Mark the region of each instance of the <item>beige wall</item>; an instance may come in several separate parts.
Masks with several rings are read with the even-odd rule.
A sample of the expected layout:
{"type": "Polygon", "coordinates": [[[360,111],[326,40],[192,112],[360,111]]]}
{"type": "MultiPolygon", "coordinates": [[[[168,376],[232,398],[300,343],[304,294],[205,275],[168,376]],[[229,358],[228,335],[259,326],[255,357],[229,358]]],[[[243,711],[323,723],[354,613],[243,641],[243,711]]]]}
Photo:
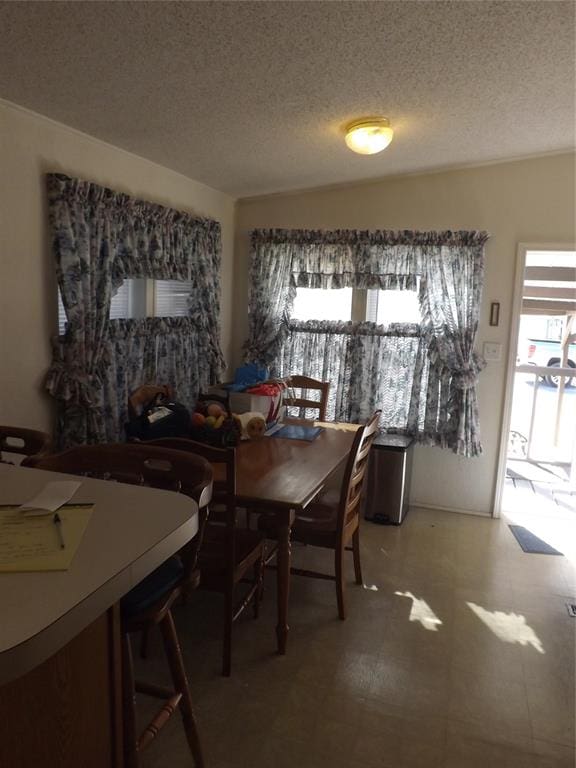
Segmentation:
{"type": "Polygon", "coordinates": [[[420,230],[471,229],[487,230],[491,237],[486,249],[486,273],[478,348],[486,341],[500,342],[503,348],[502,361],[490,363],[481,376],[479,391],[481,425],[484,455],[476,459],[464,459],[436,448],[417,447],[411,494],[412,504],[489,513],[492,507],[503,403],[516,252],[519,242],[574,242],[575,182],[574,154],[564,154],[502,164],[432,174],[391,178],[380,182],[245,200],[238,202],[235,257],[235,299],[234,348],[238,356],[247,328],[246,307],[248,284],[249,230],[262,227],[317,228],[416,229],[420,230]],[[487,325],[490,301],[501,301],[501,322],[497,329],[487,325]]]}
{"type": "Polygon", "coordinates": [[[54,268],[49,252],[44,173],[55,171],[97,182],[138,197],[217,219],[221,222],[223,239],[222,296],[222,340],[224,355],[228,361],[231,355],[234,201],[230,197],[165,168],[44,118],[0,101],[0,167],[2,180],[0,186],[0,422],[50,430],[52,418],[52,401],[43,391],[43,378],[50,362],[50,336],[57,330],[57,295],[54,268]]]}
{"type": "Polygon", "coordinates": [[[246,331],[246,304],[248,285],[248,232],[255,227],[330,228],[486,229],[492,234],[486,252],[486,277],[479,341],[497,341],[503,345],[502,362],[490,364],[481,376],[480,401],[484,456],[467,461],[439,449],[417,447],[411,501],[418,504],[489,513],[493,496],[501,419],[516,249],[518,242],[570,242],[574,240],[574,155],[568,154],[449,172],[393,178],[379,182],[240,201],[236,214],[236,243],[234,247],[234,199],[174,172],[34,114],[0,101],[0,362],[0,422],[50,429],[53,405],[41,387],[50,359],[49,337],[57,327],[56,284],[49,249],[43,174],[53,170],[95,181],[136,196],[218,219],[223,231],[222,304],[222,343],[226,359],[238,364],[246,331]],[[488,303],[497,300],[502,303],[500,328],[488,327],[488,303]]]}

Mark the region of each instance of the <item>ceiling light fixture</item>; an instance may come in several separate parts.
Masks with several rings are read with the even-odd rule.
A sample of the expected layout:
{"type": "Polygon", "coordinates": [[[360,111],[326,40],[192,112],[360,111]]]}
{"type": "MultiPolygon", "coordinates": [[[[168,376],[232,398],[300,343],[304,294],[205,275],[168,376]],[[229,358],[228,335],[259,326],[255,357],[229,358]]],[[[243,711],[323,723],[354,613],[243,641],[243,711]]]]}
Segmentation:
{"type": "Polygon", "coordinates": [[[384,117],[366,117],[354,121],[346,126],[346,131],[345,140],[348,147],[356,153],[368,155],[377,153],[383,150],[389,145],[392,140],[394,132],[390,125],[389,120],[384,117]]]}

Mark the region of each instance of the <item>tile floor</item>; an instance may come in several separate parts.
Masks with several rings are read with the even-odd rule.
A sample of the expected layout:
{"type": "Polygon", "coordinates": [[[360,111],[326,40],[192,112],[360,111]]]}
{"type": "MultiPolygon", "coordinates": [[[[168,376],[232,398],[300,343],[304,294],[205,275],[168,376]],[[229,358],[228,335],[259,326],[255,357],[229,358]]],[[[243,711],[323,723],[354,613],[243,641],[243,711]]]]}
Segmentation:
{"type": "MultiPolygon", "coordinates": [[[[338,621],[332,583],[293,577],[291,597],[291,630],[287,657],[275,656],[275,608],[274,573],[268,573],[262,613],[257,622],[248,617],[236,625],[232,678],[220,677],[220,596],[200,592],[190,605],[178,607],[175,612],[209,768],[574,768],[575,620],[568,616],[565,601],[576,596],[575,554],[565,557],[524,554],[507,528],[506,521],[413,509],[400,529],[365,523],[362,528],[364,588],[353,585],[350,562],[348,595],[349,618],[344,622],[338,621]]],[[[176,716],[142,758],[142,768],[181,768],[193,766],[176,716]]],[[[152,638],[149,660],[139,663],[141,675],[161,682],[165,674],[158,638],[152,638]]],[[[331,568],[329,553],[295,545],[294,562],[331,568]]],[[[139,703],[143,717],[148,712],[148,703],[139,703]]]]}

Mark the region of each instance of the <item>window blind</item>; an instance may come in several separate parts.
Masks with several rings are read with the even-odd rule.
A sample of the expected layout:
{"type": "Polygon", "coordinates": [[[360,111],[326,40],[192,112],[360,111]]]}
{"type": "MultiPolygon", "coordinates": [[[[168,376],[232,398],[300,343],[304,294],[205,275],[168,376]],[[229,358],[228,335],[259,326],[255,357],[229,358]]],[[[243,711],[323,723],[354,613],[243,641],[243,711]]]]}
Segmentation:
{"type": "MultiPolygon", "coordinates": [[[[133,280],[129,280],[124,281],[111,301],[110,310],[110,319],[122,319],[132,317],[132,289],[133,280]]],[[[67,320],[60,290],[58,287],[58,328],[60,336],[65,333],[67,320]]]]}
{"type": "Polygon", "coordinates": [[[119,288],[116,294],[112,297],[110,307],[110,319],[124,319],[132,316],[131,295],[133,281],[129,279],[124,281],[119,288]]]}
{"type": "Polygon", "coordinates": [[[376,323],[378,316],[378,306],[379,290],[367,290],[366,307],[366,321],[372,322],[376,323]]]}
{"type": "Polygon", "coordinates": [[[189,316],[189,300],[192,289],[192,285],[191,281],[160,280],[154,280],[154,313],[156,317],[175,316],[189,316]]]}
{"type": "Polygon", "coordinates": [[[58,327],[59,335],[63,335],[65,333],[66,325],[66,316],[64,306],[62,300],[60,289],[58,287],[58,327]]]}

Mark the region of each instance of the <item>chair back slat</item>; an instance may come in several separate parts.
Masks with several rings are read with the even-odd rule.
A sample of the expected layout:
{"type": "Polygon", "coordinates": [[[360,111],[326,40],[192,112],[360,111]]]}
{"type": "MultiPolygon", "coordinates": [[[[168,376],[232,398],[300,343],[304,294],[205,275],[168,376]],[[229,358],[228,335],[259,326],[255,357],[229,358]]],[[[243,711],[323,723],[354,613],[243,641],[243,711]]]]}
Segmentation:
{"type": "Polygon", "coordinates": [[[306,376],[295,375],[286,380],[287,388],[284,393],[283,402],[287,407],[296,407],[300,409],[300,416],[304,419],[306,410],[312,409],[318,411],[318,420],[322,421],[326,421],[326,414],[330,383],[317,380],[306,376]],[[316,391],[320,392],[318,401],[308,398],[308,391],[316,391]],[[294,390],[300,390],[300,396],[296,396],[294,390]]]}
{"type": "Polygon", "coordinates": [[[199,532],[182,553],[186,579],[196,566],[198,552],[203,536],[207,506],[211,496],[213,472],[209,463],[201,457],[144,443],[125,444],[106,444],[74,447],[58,454],[32,457],[26,460],[27,465],[38,469],[90,477],[136,485],[142,485],[182,493],[194,499],[199,507],[199,532]]]}
{"type": "Polygon", "coordinates": [[[378,425],[381,411],[376,411],[366,424],[358,429],[349,455],[343,480],[338,513],[338,530],[341,534],[347,526],[352,523],[359,514],[365,477],[367,469],[370,450],[374,439],[378,432],[378,425]]]}
{"type": "Polygon", "coordinates": [[[0,425],[0,461],[2,461],[2,452],[27,456],[31,456],[46,453],[49,449],[51,441],[49,435],[43,432],[35,430],[5,425],[0,425]]]}

